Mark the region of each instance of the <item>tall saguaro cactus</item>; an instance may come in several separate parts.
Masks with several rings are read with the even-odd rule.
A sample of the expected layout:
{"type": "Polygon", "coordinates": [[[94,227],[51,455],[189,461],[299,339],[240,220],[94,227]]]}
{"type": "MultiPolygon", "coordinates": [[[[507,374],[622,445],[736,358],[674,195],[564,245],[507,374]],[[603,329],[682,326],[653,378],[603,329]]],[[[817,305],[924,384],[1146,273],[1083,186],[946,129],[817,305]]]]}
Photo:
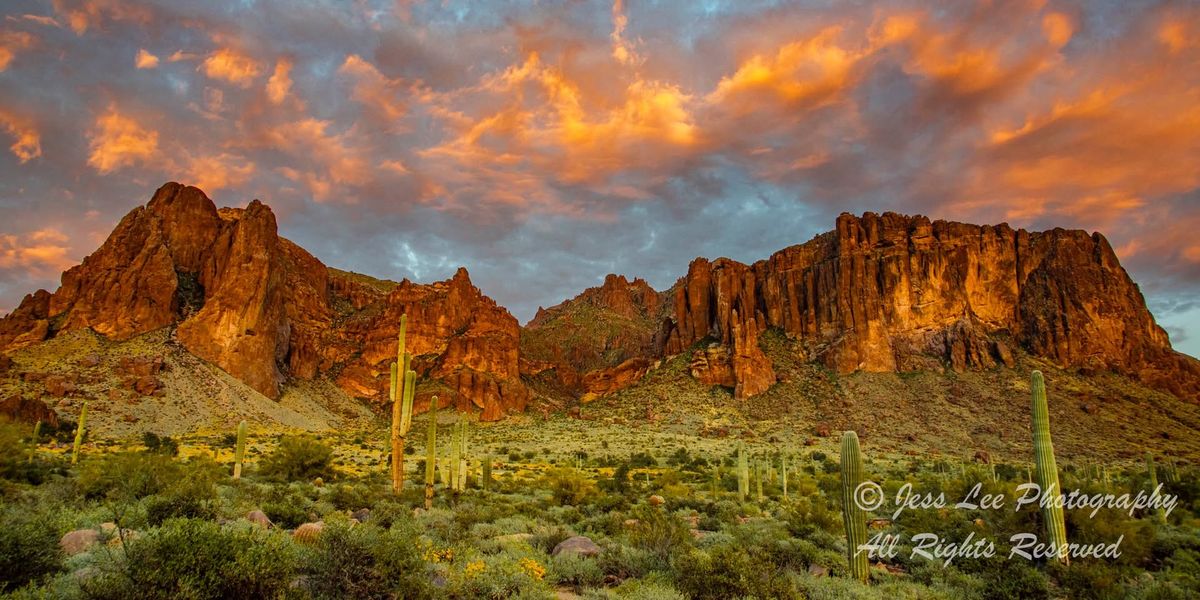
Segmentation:
{"type": "Polygon", "coordinates": [[[434,482],[437,459],[437,446],[436,448],[438,396],[432,396],[428,416],[429,421],[427,431],[425,475],[425,510],[431,509],[434,493],[434,482]]]}
{"type": "Polygon", "coordinates": [[[739,441],[737,449],[738,455],[737,473],[738,481],[738,493],[741,501],[745,501],[749,493],[749,470],[748,459],[744,442],[739,441]]]}
{"type": "Polygon", "coordinates": [[[81,408],[73,447],[71,463],[77,464],[86,429],[86,423],[88,404],[85,400],[81,408]]]}
{"type": "Polygon", "coordinates": [[[39,444],[40,433],[42,426],[42,422],[40,419],[36,421],[33,431],[28,456],[28,464],[32,464],[34,460],[36,450],[39,444]]]}
{"type": "Polygon", "coordinates": [[[758,503],[762,503],[765,499],[763,487],[763,480],[766,474],[765,472],[764,459],[759,458],[755,462],[756,495],[758,503]]]}
{"type": "Polygon", "coordinates": [[[782,496],[785,500],[788,499],[788,465],[786,456],[781,455],[780,460],[781,483],[782,487],[782,496]]]}
{"type": "Polygon", "coordinates": [[[247,422],[243,419],[239,424],[237,431],[237,438],[235,450],[233,477],[234,481],[240,479],[243,467],[243,463],[245,452],[247,428],[247,422]]]}
{"type": "Polygon", "coordinates": [[[411,369],[411,355],[406,351],[407,314],[402,314],[400,321],[400,329],[398,335],[396,360],[391,366],[389,396],[392,403],[391,445],[392,452],[391,473],[394,494],[398,494],[402,491],[405,477],[404,460],[404,451],[406,444],[406,439],[411,423],[412,405],[415,393],[415,373],[411,369]]]}
{"type": "Polygon", "coordinates": [[[857,489],[863,481],[863,466],[857,434],[853,431],[845,431],[841,443],[841,461],[842,509],[844,525],[847,537],[848,557],[851,577],[864,582],[869,581],[868,560],[867,552],[860,548],[867,543],[866,515],[856,499],[857,489]]]}
{"type": "Polygon", "coordinates": [[[482,488],[485,492],[489,491],[492,478],[492,464],[493,458],[490,449],[485,455],[482,466],[481,483],[482,488]]]}
{"type": "MultiPolygon", "coordinates": [[[[1050,434],[1048,408],[1044,379],[1040,371],[1034,370],[1031,376],[1033,445],[1035,454],[1036,482],[1043,494],[1052,494],[1055,498],[1062,493],[1050,434]]],[[[1056,550],[1060,563],[1069,564],[1069,557],[1066,552],[1067,540],[1062,505],[1058,502],[1044,502],[1042,509],[1042,513],[1049,540],[1056,550]]]]}

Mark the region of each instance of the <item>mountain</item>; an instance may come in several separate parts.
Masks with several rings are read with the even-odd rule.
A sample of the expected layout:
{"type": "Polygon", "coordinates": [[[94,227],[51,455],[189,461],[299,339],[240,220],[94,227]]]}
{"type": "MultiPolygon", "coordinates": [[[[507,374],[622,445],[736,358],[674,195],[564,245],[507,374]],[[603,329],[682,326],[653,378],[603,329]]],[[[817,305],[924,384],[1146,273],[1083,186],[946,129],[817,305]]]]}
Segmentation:
{"type": "Polygon", "coordinates": [[[620,360],[648,362],[688,353],[693,378],[733,389],[736,399],[758,396],[776,383],[777,375],[758,338],[767,330],[777,330],[793,341],[796,355],[839,372],[908,372],[946,367],[959,371],[1012,365],[1018,349],[1063,368],[1116,372],[1184,399],[1200,400],[1200,361],[1172,350],[1166,332],[1155,323],[1140,292],[1102,235],[1061,229],[1039,232],[930,220],[922,216],[867,213],[859,217],[844,213],[837,220],[835,230],[750,265],[724,258],[693,260],[686,275],[663,295],[642,291],[638,297],[654,299],[648,304],[631,303],[619,292],[626,280],[610,276],[603,285],[538,315],[523,332],[523,349],[558,348],[558,354],[538,353],[567,373],[582,366],[594,375],[617,365],[585,356],[589,348],[617,348],[620,360]],[[575,332],[574,339],[550,331],[575,332]],[[646,314],[652,306],[658,323],[646,314]]]}
{"type": "Polygon", "coordinates": [[[408,347],[415,356],[414,365],[425,381],[416,401],[420,411],[435,392],[464,411],[474,405],[489,419],[498,419],[507,411],[523,411],[529,395],[518,372],[519,322],[474,286],[463,268],[449,280],[428,285],[386,282],[330,269],[298,246],[279,236],[273,211],[256,199],[244,209],[218,209],[200,189],[169,182],[157,190],[148,204],[128,212],[99,250],[63,274],[61,287],[52,294],[42,290],[26,297],[18,308],[0,322],[0,351],[11,352],[74,330],[88,329],[110,340],[123,341],[167,327],[186,351],[215,365],[267,398],[277,399],[285,382],[328,378],[350,395],[380,407],[385,401],[389,362],[394,356],[400,314],[409,314],[408,347]]]}
{"type": "Polygon", "coordinates": [[[109,408],[92,411],[102,428],[172,430],[160,415],[170,405],[178,412],[175,428],[227,422],[240,407],[277,422],[333,427],[365,416],[362,406],[382,413],[400,315],[408,314],[408,346],[420,377],[416,410],[423,411],[434,393],[461,411],[478,410],[483,420],[495,421],[537,404],[542,410],[569,409],[604,398],[635,398],[647,417],[673,403],[672,390],[690,390],[712,402],[734,401],[759,412],[788,395],[838,397],[836,377],[855,373],[912,374],[996,373],[1036,365],[1068,373],[1085,387],[1113,376],[1124,382],[1087,393],[1181,399],[1193,407],[1200,398],[1200,362],[1175,352],[1103,235],[1057,229],[1040,233],[891,214],[840,215],[833,230],[750,265],[724,258],[695,260],[674,286],[660,293],[642,280],[615,275],[557,306],[543,309],[525,326],[472,284],[465,268],[446,281],[426,284],[387,281],[331,268],[279,234],[272,210],[256,199],[243,209],[219,208],[199,189],[168,182],[123,218],[101,247],[63,275],[60,289],[33,293],[0,322],[0,406],[25,415],[44,410],[34,400],[71,415],[84,398],[109,408]]]}

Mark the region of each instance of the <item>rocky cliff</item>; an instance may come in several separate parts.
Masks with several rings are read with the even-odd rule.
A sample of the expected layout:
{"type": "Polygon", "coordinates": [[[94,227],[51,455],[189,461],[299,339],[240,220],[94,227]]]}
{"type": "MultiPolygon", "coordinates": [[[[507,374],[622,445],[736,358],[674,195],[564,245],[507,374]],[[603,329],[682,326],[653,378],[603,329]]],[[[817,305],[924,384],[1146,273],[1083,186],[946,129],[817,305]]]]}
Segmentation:
{"type": "Polygon", "coordinates": [[[418,357],[415,364],[426,380],[423,405],[432,392],[466,410],[476,406],[486,419],[499,419],[508,411],[523,411],[528,394],[518,374],[519,326],[515,318],[472,285],[466,270],[460,270],[451,280],[428,285],[382,282],[332,270],[278,233],[273,211],[255,199],[244,209],[217,209],[201,190],[169,182],[158,190],[148,204],[127,214],[100,248],[62,276],[62,286],[52,294],[42,291],[27,296],[20,306],[0,322],[0,351],[9,351],[54,337],[60,332],[86,328],[119,341],[166,327],[175,327],[175,338],[190,352],[213,363],[267,397],[276,398],[288,378],[331,377],[350,394],[382,405],[386,398],[388,362],[393,357],[400,314],[409,314],[409,347],[418,357]]]}
{"type": "Polygon", "coordinates": [[[773,384],[774,375],[755,338],[767,328],[777,328],[799,343],[808,357],[841,372],[914,370],[942,363],[958,370],[1011,364],[1015,347],[1068,368],[1117,371],[1185,398],[1200,398],[1200,363],[1171,349],[1166,333],[1156,325],[1139,290],[1121,266],[1108,242],[1099,234],[1057,229],[1045,232],[1015,230],[1006,225],[979,226],[898,215],[868,213],[860,217],[844,214],[837,219],[835,230],[749,266],[726,259],[694,261],[674,293],[673,313],[664,326],[662,355],[680,354],[705,341],[713,343],[695,362],[729,372],[699,374],[715,381],[732,381],[740,397],[752,396],[773,384]]]}
{"type": "MultiPolygon", "coordinates": [[[[300,247],[279,236],[273,211],[256,200],[243,209],[217,209],[201,190],[169,182],[147,204],[128,213],[98,250],[64,274],[56,292],[37,291],[0,322],[0,354],[54,338],[64,331],[89,329],[117,341],[159,330],[170,332],[170,339],[271,399],[290,381],[329,380],[352,396],[382,408],[400,315],[409,315],[408,346],[421,379],[416,409],[423,411],[433,393],[462,411],[478,410],[486,421],[525,410],[534,385],[541,397],[590,398],[630,387],[667,358],[684,354],[691,377],[703,384],[728,387],[739,400],[762,394],[788,375],[764,352],[763,337],[770,330],[787,338],[788,361],[817,362],[839,372],[970,370],[1012,365],[1028,354],[1086,374],[1112,370],[1184,399],[1200,400],[1200,362],[1175,352],[1106,240],[1099,234],[1061,230],[1029,232],[1004,226],[978,226],[890,214],[841,215],[833,231],[749,265],[726,259],[696,259],[673,288],[659,293],[642,280],[613,275],[575,298],[540,312],[526,327],[474,286],[463,268],[447,281],[428,284],[386,281],[329,268],[300,247]]],[[[16,399],[11,411],[26,410],[16,399]]],[[[155,391],[147,380],[144,396],[155,391]]]]}

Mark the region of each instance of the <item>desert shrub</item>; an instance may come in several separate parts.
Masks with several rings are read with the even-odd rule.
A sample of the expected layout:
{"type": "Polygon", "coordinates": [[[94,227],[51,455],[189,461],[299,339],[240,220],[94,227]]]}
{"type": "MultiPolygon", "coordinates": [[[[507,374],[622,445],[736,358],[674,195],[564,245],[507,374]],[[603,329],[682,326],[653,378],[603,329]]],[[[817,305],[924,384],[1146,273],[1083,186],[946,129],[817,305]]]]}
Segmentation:
{"type": "Polygon", "coordinates": [[[8,479],[15,479],[23,472],[29,448],[25,438],[32,435],[32,427],[27,432],[24,425],[12,421],[5,417],[0,416],[0,477],[8,479]]]}
{"type": "Polygon", "coordinates": [[[331,465],[332,455],[332,447],[308,436],[284,436],[274,450],[263,459],[259,471],[265,476],[285,481],[298,481],[309,480],[319,477],[330,477],[333,473],[331,465]]]}
{"type": "Polygon", "coordinates": [[[177,456],[179,448],[177,441],[168,436],[160,436],[152,432],[145,432],[142,439],[143,443],[146,447],[147,451],[162,454],[169,456],[177,456]]]}
{"type": "Polygon", "coordinates": [[[544,485],[551,490],[553,501],[560,505],[577,505],[585,502],[596,495],[596,487],[590,479],[584,477],[576,471],[569,469],[556,469],[547,474],[544,480],[544,485]]]}
{"type": "Polygon", "coordinates": [[[187,475],[182,464],[165,455],[138,452],[119,452],[88,459],[83,464],[77,480],[80,493],[86,498],[140,499],[160,492],[177,483],[187,475]]]}
{"type": "Polygon", "coordinates": [[[496,554],[474,557],[460,561],[463,565],[451,572],[447,588],[444,593],[447,598],[554,598],[547,580],[547,568],[543,562],[544,558],[530,553],[528,548],[508,548],[496,554]]]}
{"type": "Polygon", "coordinates": [[[206,465],[188,465],[187,475],[174,482],[160,493],[146,498],[144,504],[147,523],[152,526],[157,526],[171,518],[190,518],[213,519],[217,516],[219,504],[216,485],[217,473],[206,465]]]}
{"type": "Polygon", "coordinates": [[[633,526],[627,529],[627,538],[630,545],[656,555],[665,566],[673,553],[687,550],[691,545],[693,539],[688,524],[681,519],[661,508],[648,505],[640,505],[631,514],[631,518],[637,521],[633,526]]]}
{"type": "Polygon", "coordinates": [[[419,550],[415,529],[405,526],[395,526],[388,531],[369,523],[352,527],[345,521],[334,521],[326,524],[315,548],[304,560],[305,585],[315,598],[359,598],[363,599],[420,598],[428,595],[427,585],[428,579],[419,550]]]}
{"type": "Polygon", "coordinates": [[[551,559],[549,570],[554,581],[560,585],[570,586],[577,590],[586,587],[596,587],[603,583],[605,574],[596,560],[591,557],[584,557],[576,554],[564,553],[551,559]]]}
{"type": "Polygon", "coordinates": [[[50,511],[37,511],[29,507],[12,504],[0,509],[0,592],[10,591],[54,573],[61,568],[63,558],[59,545],[59,523],[50,511]]]}
{"type": "Polygon", "coordinates": [[[677,587],[689,597],[698,600],[752,597],[759,598],[805,598],[781,570],[766,567],[754,559],[738,545],[721,545],[706,550],[691,550],[677,555],[671,564],[677,587]]]}
{"type": "Polygon", "coordinates": [[[1032,600],[1049,598],[1049,592],[1048,583],[1045,575],[1022,560],[999,560],[994,563],[994,568],[983,574],[983,578],[986,584],[985,600],[1032,600]]]}
{"type": "Polygon", "coordinates": [[[622,580],[641,578],[663,567],[661,559],[656,555],[648,551],[628,546],[623,544],[611,543],[604,545],[604,551],[596,560],[604,573],[622,580]]]}
{"type": "Polygon", "coordinates": [[[193,519],[173,519],[126,544],[124,552],[100,553],[96,555],[97,561],[90,569],[95,575],[79,581],[84,595],[97,600],[175,598],[203,599],[238,598],[278,598],[288,589],[296,563],[295,548],[286,537],[250,526],[240,527],[224,527],[209,521],[193,519]]]}
{"type": "Polygon", "coordinates": [[[263,503],[262,510],[276,526],[286,529],[293,529],[309,520],[309,514],[301,502],[284,500],[275,502],[263,503]]]}
{"type": "Polygon", "coordinates": [[[371,506],[373,502],[375,494],[367,486],[363,486],[347,484],[340,484],[333,487],[327,499],[339,510],[355,510],[371,506]]]}

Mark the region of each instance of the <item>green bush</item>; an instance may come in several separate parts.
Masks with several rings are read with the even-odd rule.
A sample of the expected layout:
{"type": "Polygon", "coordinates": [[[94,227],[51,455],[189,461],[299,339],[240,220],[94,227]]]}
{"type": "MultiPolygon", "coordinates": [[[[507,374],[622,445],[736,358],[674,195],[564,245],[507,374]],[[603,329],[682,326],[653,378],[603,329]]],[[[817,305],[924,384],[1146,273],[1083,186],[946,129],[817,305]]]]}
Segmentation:
{"type": "Polygon", "coordinates": [[[54,516],[48,511],[36,511],[29,507],[14,505],[5,506],[0,513],[0,592],[10,591],[54,573],[61,569],[63,557],[59,545],[59,526],[54,516]]]}
{"type": "Polygon", "coordinates": [[[229,598],[277,598],[283,596],[290,585],[296,564],[295,548],[286,536],[261,530],[252,526],[224,527],[212,522],[194,519],[173,519],[129,542],[124,552],[98,553],[96,562],[89,570],[93,576],[79,580],[83,595],[96,600],[178,598],[199,600],[229,598]]]}
{"type": "Polygon", "coordinates": [[[285,481],[301,481],[333,475],[331,464],[332,456],[332,448],[309,436],[284,436],[272,453],[268,454],[261,463],[260,472],[265,476],[285,481]]]}
{"type": "Polygon", "coordinates": [[[159,493],[182,480],[187,474],[182,464],[165,455],[139,452],[119,452],[85,459],[80,471],[77,482],[81,493],[85,498],[139,499],[159,493]]]}
{"type": "Polygon", "coordinates": [[[374,599],[403,598],[422,598],[428,595],[428,578],[419,550],[416,533],[411,527],[397,526],[388,531],[369,523],[353,527],[345,520],[328,523],[318,539],[317,547],[304,559],[305,585],[314,597],[334,599],[349,598],[374,599]]]}

